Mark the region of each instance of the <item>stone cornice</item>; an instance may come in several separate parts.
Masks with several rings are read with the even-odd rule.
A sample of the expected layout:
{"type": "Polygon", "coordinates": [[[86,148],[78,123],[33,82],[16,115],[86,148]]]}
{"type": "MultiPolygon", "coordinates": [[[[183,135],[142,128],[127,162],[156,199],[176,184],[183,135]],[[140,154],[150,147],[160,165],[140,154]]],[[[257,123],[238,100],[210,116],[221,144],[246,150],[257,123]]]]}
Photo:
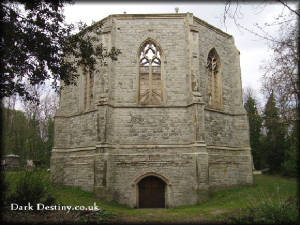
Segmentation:
{"type": "MultiPolygon", "coordinates": [[[[108,16],[88,27],[79,33],[79,34],[83,34],[94,29],[95,28],[101,26],[101,24],[103,24],[108,20],[113,18],[123,20],[130,19],[134,20],[135,19],[173,19],[184,18],[188,16],[189,15],[194,15],[191,13],[169,13],[165,14],[112,14],[108,16]]],[[[226,33],[218,28],[213,26],[203,20],[202,20],[195,16],[193,16],[193,20],[199,24],[223,36],[228,38],[232,38],[232,35],[226,33]]]]}
{"type": "MultiPolygon", "coordinates": [[[[97,107],[104,107],[106,106],[112,108],[186,108],[190,107],[194,105],[203,105],[206,103],[202,102],[195,102],[185,105],[169,105],[151,106],[133,105],[121,105],[103,104],[98,104],[97,107]]],[[[55,118],[67,118],[72,117],[79,116],[97,111],[97,109],[92,109],[94,110],[84,111],[86,112],[77,113],[66,115],[56,115],[55,118]]],[[[219,110],[209,108],[205,108],[206,111],[210,111],[227,115],[234,116],[243,116],[247,114],[243,113],[235,114],[219,110]]]]}
{"type": "Polygon", "coordinates": [[[232,38],[232,35],[231,35],[227,33],[226,33],[218,28],[215,27],[202,20],[197,17],[193,16],[194,20],[201,25],[202,25],[210,29],[223,36],[228,38],[232,38]]]}
{"type": "MultiPolygon", "coordinates": [[[[248,146],[240,146],[236,147],[228,146],[206,145],[205,143],[201,143],[181,144],[162,144],[158,145],[142,144],[110,144],[106,143],[104,144],[98,143],[94,146],[83,147],[77,148],[58,148],[54,147],[51,152],[63,153],[70,152],[87,151],[96,150],[96,148],[102,148],[123,149],[132,149],[137,148],[152,149],[157,148],[155,149],[164,148],[187,148],[200,147],[204,147],[208,150],[217,150],[238,151],[249,151],[252,149],[248,146]]],[[[152,153],[155,155],[158,153],[152,153]]]]}
{"type": "Polygon", "coordinates": [[[226,112],[222,110],[215,109],[207,107],[205,107],[204,110],[209,111],[210,111],[223,114],[227,115],[236,116],[243,116],[247,114],[245,113],[237,113],[235,114],[226,112]]]}

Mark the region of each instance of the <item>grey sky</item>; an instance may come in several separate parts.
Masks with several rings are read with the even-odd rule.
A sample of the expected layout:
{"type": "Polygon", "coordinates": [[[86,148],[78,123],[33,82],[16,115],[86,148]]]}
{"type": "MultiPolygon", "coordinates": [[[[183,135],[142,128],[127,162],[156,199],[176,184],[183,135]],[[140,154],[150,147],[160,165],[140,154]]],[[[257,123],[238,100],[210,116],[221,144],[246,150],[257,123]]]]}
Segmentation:
{"type": "MultiPolygon", "coordinates": [[[[98,21],[111,14],[121,14],[125,11],[127,14],[164,13],[175,13],[175,7],[179,7],[179,12],[184,13],[188,12],[192,13],[199,18],[220,29],[234,36],[235,41],[237,48],[241,51],[240,59],[242,75],[242,80],[243,88],[250,87],[254,89],[259,95],[260,81],[262,73],[259,68],[263,61],[270,58],[271,54],[269,50],[266,42],[254,35],[242,29],[238,29],[232,20],[228,19],[225,27],[223,23],[224,3],[203,3],[199,2],[187,3],[135,3],[112,3],[114,4],[93,2],[87,3],[80,2],[66,7],[65,9],[66,21],[74,23],[81,21],[86,22],[89,26],[94,21],[98,21]]],[[[255,29],[254,24],[257,23],[262,25],[266,22],[272,22],[282,11],[284,7],[280,4],[254,3],[241,4],[239,10],[239,18],[238,22],[249,29],[255,29]]],[[[276,35],[278,31],[278,27],[273,27],[269,32],[276,35]]],[[[289,4],[294,8],[295,8],[295,4],[289,4]]],[[[289,12],[286,8],[284,11],[289,12]]],[[[234,5],[231,7],[234,9],[234,5]]]]}

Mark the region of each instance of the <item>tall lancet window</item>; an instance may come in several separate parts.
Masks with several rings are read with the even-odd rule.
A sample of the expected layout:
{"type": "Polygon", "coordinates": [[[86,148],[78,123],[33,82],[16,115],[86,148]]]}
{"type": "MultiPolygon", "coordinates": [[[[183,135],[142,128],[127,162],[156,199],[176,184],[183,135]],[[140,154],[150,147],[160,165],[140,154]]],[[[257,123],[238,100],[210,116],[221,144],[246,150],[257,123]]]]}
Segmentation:
{"type": "Polygon", "coordinates": [[[222,92],[221,87],[220,68],[221,66],[219,57],[215,49],[214,48],[209,52],[207,62],[208,79],[207,86],[207,90],[208,106],[212,108],[219,109],[221,109],[222,105],[222,92]]]}
{"type": "Polygon", "coordinates": [[[143,105],[160,105],[162,102],[162,91],[161,68],[161,52],[158,46],[153,42],[149,40],[145,42],[140,51],[139,56],[139,103],[143,105]]]}
{"type": "Polygon", "coordinates": [[[82,65],[82,70],[84,78],[83,79],[83,100],[83,109],[85,110],[92,109],[93,107],[93,99],[94,94],[93,90],[94,88],[94,74],[88,69],[83,66],[82,65]]]}
{"type": "Polygon", "coordinates": [[[93,108],[93,98],[94,92],[93,94],[94,82],[94,76],[93,72],[90,72],[89,77],[89,107],[92,108],[93,108]]]}

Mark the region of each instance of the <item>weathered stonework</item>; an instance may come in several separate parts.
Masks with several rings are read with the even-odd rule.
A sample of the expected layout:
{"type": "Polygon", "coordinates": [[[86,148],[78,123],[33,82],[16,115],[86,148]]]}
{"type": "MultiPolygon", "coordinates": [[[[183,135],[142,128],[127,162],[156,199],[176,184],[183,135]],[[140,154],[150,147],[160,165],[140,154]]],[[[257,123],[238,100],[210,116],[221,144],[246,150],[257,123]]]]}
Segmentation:
{"type": "Polygon", "coordinates": [[[16,170],[20,169],[20,159],[19,155],[9,154],[10,155],[6,155],[2,156],[1,161],[1,168],[5,170],[16,170]]]}
{"type": "MultiPolygon", "coordinates": [[[[197,203],[208,197],[209,190],[237,185],[252,185],[252,168],[247,117],[242,104],[242,96],[239,52],[235,47],[233,37],[197,18],[190,13],[176,14],[131,14],[112,15],[102,20],[103,26],[103,33],[100,38],[103,45],[109,49],[114,46],[122,51],[117,61],[107,60],[106,65],[99,65],[92,76],[83,75],[81,67],[77,70],[80,74],[77,87],[64,87],[60,97],[60,107],[55,118],[55,141],[51,159],[52,179],[54,183],[76,186],[89,191],[94,191],[98,197],[107,200],[114,200],[132,207],[139,207],[141,195],[139,183],[146,177],[154,176],[160,179],[164,185],[164,207],[171,207],[197,203]]],[[[89,34],[93,34],[93,28],[89,34]]]]}

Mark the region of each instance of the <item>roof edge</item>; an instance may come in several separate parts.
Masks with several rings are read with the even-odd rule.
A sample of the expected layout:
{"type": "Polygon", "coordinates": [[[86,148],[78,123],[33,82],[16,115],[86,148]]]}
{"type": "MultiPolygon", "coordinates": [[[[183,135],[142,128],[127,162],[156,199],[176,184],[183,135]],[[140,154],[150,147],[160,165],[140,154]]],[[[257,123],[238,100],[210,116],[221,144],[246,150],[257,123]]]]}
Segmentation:
{"type": "Polygon", "coordinates": [[[90,31],[99,26],[111,18],[117,18],[119,17],[126,18],[126,17],[131,19],[135,18],[152,17],[167,17],[174,18],[178,17],[181,18],[191,14],[193,15],[193,19],[200,24],[216,32],[217,33],[229,38],[233,37],[233,36],[212,25],[201,19],[195,16],[191,13],[165,13],[161,14],[111,14],[108,16],[107,16],[99,21],[87,27],[83,30],[76,34],[77,35],[85,34],[86,32],[90,31]]]}
{"type": "Polygon", "coordinates": [[[210,24],[203,20],[202,20],[195,16],[193,16],[194,20],[201,24],[202,25],[203,25],[209,28],[210,29],[214,30],[215,32],[220,34],[229,38],[232,38],[233,36],[229,34],[214,26],[210,24]]]}

